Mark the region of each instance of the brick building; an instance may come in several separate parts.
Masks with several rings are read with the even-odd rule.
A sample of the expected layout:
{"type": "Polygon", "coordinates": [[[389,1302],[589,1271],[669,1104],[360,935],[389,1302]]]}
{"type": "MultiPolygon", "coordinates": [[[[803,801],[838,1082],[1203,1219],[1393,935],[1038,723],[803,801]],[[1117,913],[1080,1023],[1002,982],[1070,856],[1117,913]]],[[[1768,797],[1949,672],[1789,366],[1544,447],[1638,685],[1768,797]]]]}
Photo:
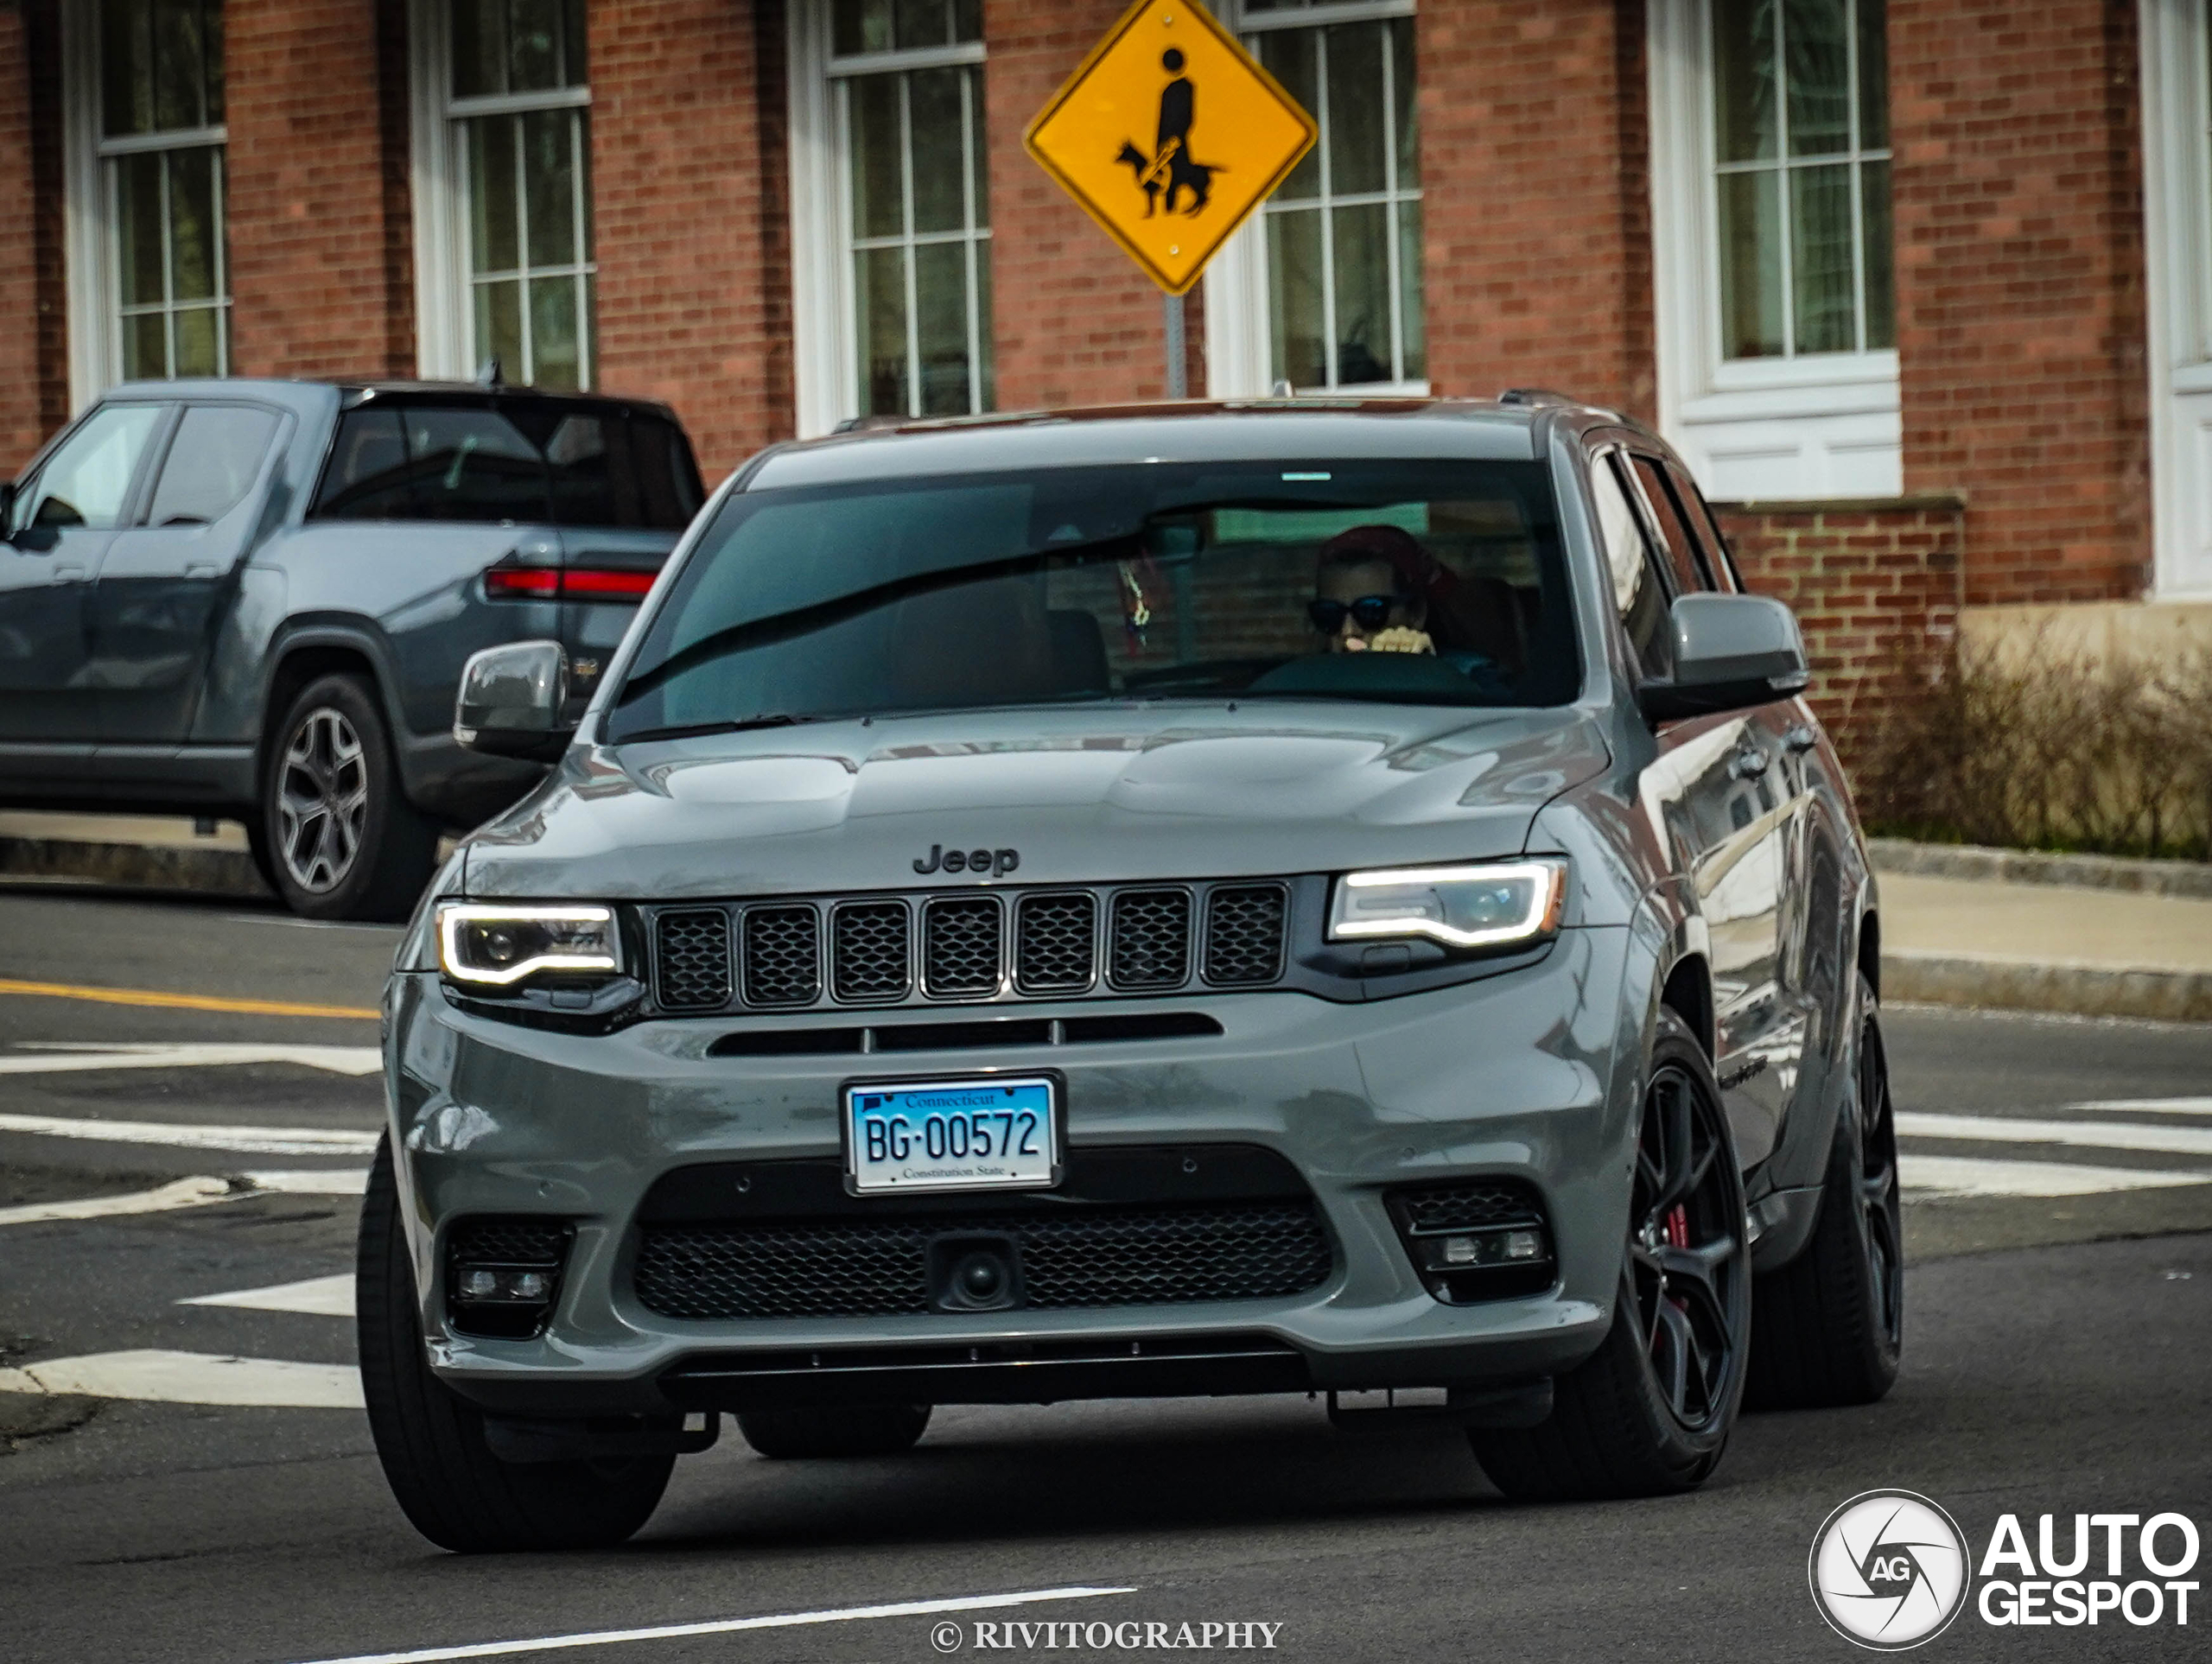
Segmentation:
{"type": "MultiPolygon", "coordinates": [[[[1727,512],[1749,574],[1799,604],[1839,704],[1927,635],[2048,609],[2101,639],[2212,628],[2212,0],[1216,0],[1215,9],[1321,121],[1323,143],[1211,268],[1189,312],[1188,383],[1217,396],[1358,388],[1488,394],[1510,384],[1554,386],[1637,413],[1670,435],[1727,512]]],[[[1116,0],[0,0],[0,462],[11,467],[110,382],[163,373],[467,376],[495,353],[510,378],[649,393],[677,407],[711,475],[764,442],[872,410],[950,412],[1155,397],[1165,384],[1160,297],[1024,153],[1022,129],[1123,6],[1116,0]]]]}

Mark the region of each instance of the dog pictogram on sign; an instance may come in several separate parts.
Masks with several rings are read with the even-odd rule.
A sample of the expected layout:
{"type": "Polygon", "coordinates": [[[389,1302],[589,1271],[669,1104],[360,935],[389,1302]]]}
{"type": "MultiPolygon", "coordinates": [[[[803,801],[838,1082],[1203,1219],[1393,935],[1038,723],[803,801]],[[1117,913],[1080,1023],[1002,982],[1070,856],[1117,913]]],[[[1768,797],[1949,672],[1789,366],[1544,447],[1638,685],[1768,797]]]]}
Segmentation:
{"type": "Polygon", "coordinates": [[[1215,251],[1283,181],[1319,137],[1313,118],[1201,7],[1173,0],[1137,0],[1030,126],[1026,137],[1030,153],[1167,293],[1180,295],[1193,285],[1215,251]]]}

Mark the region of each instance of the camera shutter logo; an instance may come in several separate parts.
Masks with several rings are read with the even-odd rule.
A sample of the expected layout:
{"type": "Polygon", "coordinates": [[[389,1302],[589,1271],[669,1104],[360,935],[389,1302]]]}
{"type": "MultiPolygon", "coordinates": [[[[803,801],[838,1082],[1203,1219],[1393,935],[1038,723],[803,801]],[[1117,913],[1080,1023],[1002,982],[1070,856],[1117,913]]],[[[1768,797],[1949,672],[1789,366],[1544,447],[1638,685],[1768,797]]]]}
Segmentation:
{"type": "Polygon", "coordinates": [[[1816,1534],[1808,1559],[1808,1578],[1815,1604],[1830,1626],[1855,1644],[1878,1650],[1903,1650],[1920,1645],[1942,1631],[1965,1604],[1970,1585],[1968,1548],[1958,1526],[1941,1507],[1916,1493],[1878,1489],[1853,1497],[1832,1513],[1816,1534]]]}

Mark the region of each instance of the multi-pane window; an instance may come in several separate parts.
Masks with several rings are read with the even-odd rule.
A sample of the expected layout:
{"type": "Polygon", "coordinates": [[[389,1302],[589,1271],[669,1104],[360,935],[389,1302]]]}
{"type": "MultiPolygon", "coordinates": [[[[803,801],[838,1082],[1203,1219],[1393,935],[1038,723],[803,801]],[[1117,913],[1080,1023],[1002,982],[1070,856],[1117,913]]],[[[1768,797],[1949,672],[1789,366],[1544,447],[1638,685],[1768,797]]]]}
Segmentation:
{"type": "Polygon", "coordinates": [[[98,148],[113,341],[111,372],[128,378],[226,374],[229,361],[229,295],[225,231],[223,25],[220,0],[101,0],[99,16],[99,117],[98,148]]]}
{"type": "Polygon", "coordinates": [[[1712,0],[1713,122],[1722,358],[1734,359],[1862,352],[1895,346],[1885,0],[1712,0]]]}
{"type": "Polygon", "coordinates": [[[471,362],[497,358],[505,380],[555,388],[588,387],[593,379],[594,275],[590,179],[585,0],[453,0],[449,10],[448,119],[461,222],[460,250],[467,289],[465,315],[471,362]]]}
{"type": "Polygon", "coordinates": [[[988,177],[982,143],[983,109],[980,0],[834,0],[829,67],[835,127],[844,161],[844,252],[849,264],[858,413],[918,416],[976,413],[993,408],[988,177]]]}
{"type": "Polygon", "coordinates": [[[1326,23],[1308,21],[1311,0],[1244,0],[1239,22],[1260,60],[1319,124],[1320,140],[1267,204],[1263,215],[1272,378],[1303,389],[1421,381],[1427,374],[1422,281],[1422,231],[1414,20],[1404,0],[1325,4],[1326,23]]]}

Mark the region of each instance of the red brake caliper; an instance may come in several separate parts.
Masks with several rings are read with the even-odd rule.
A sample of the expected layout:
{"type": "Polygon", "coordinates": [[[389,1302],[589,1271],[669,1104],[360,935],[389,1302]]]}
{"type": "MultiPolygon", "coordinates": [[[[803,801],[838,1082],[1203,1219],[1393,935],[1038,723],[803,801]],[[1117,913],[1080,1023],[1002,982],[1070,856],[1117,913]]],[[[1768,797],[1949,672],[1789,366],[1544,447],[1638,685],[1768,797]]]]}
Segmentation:
{"type": "Polygon", "coordinates": [[[1664,1227],[1669,1245],[1677,1248],[1686,1248],[1688,1245],[1688,1231],[1686,1206],[1679,1204],[1665,1216],[1664,1227]]]}

